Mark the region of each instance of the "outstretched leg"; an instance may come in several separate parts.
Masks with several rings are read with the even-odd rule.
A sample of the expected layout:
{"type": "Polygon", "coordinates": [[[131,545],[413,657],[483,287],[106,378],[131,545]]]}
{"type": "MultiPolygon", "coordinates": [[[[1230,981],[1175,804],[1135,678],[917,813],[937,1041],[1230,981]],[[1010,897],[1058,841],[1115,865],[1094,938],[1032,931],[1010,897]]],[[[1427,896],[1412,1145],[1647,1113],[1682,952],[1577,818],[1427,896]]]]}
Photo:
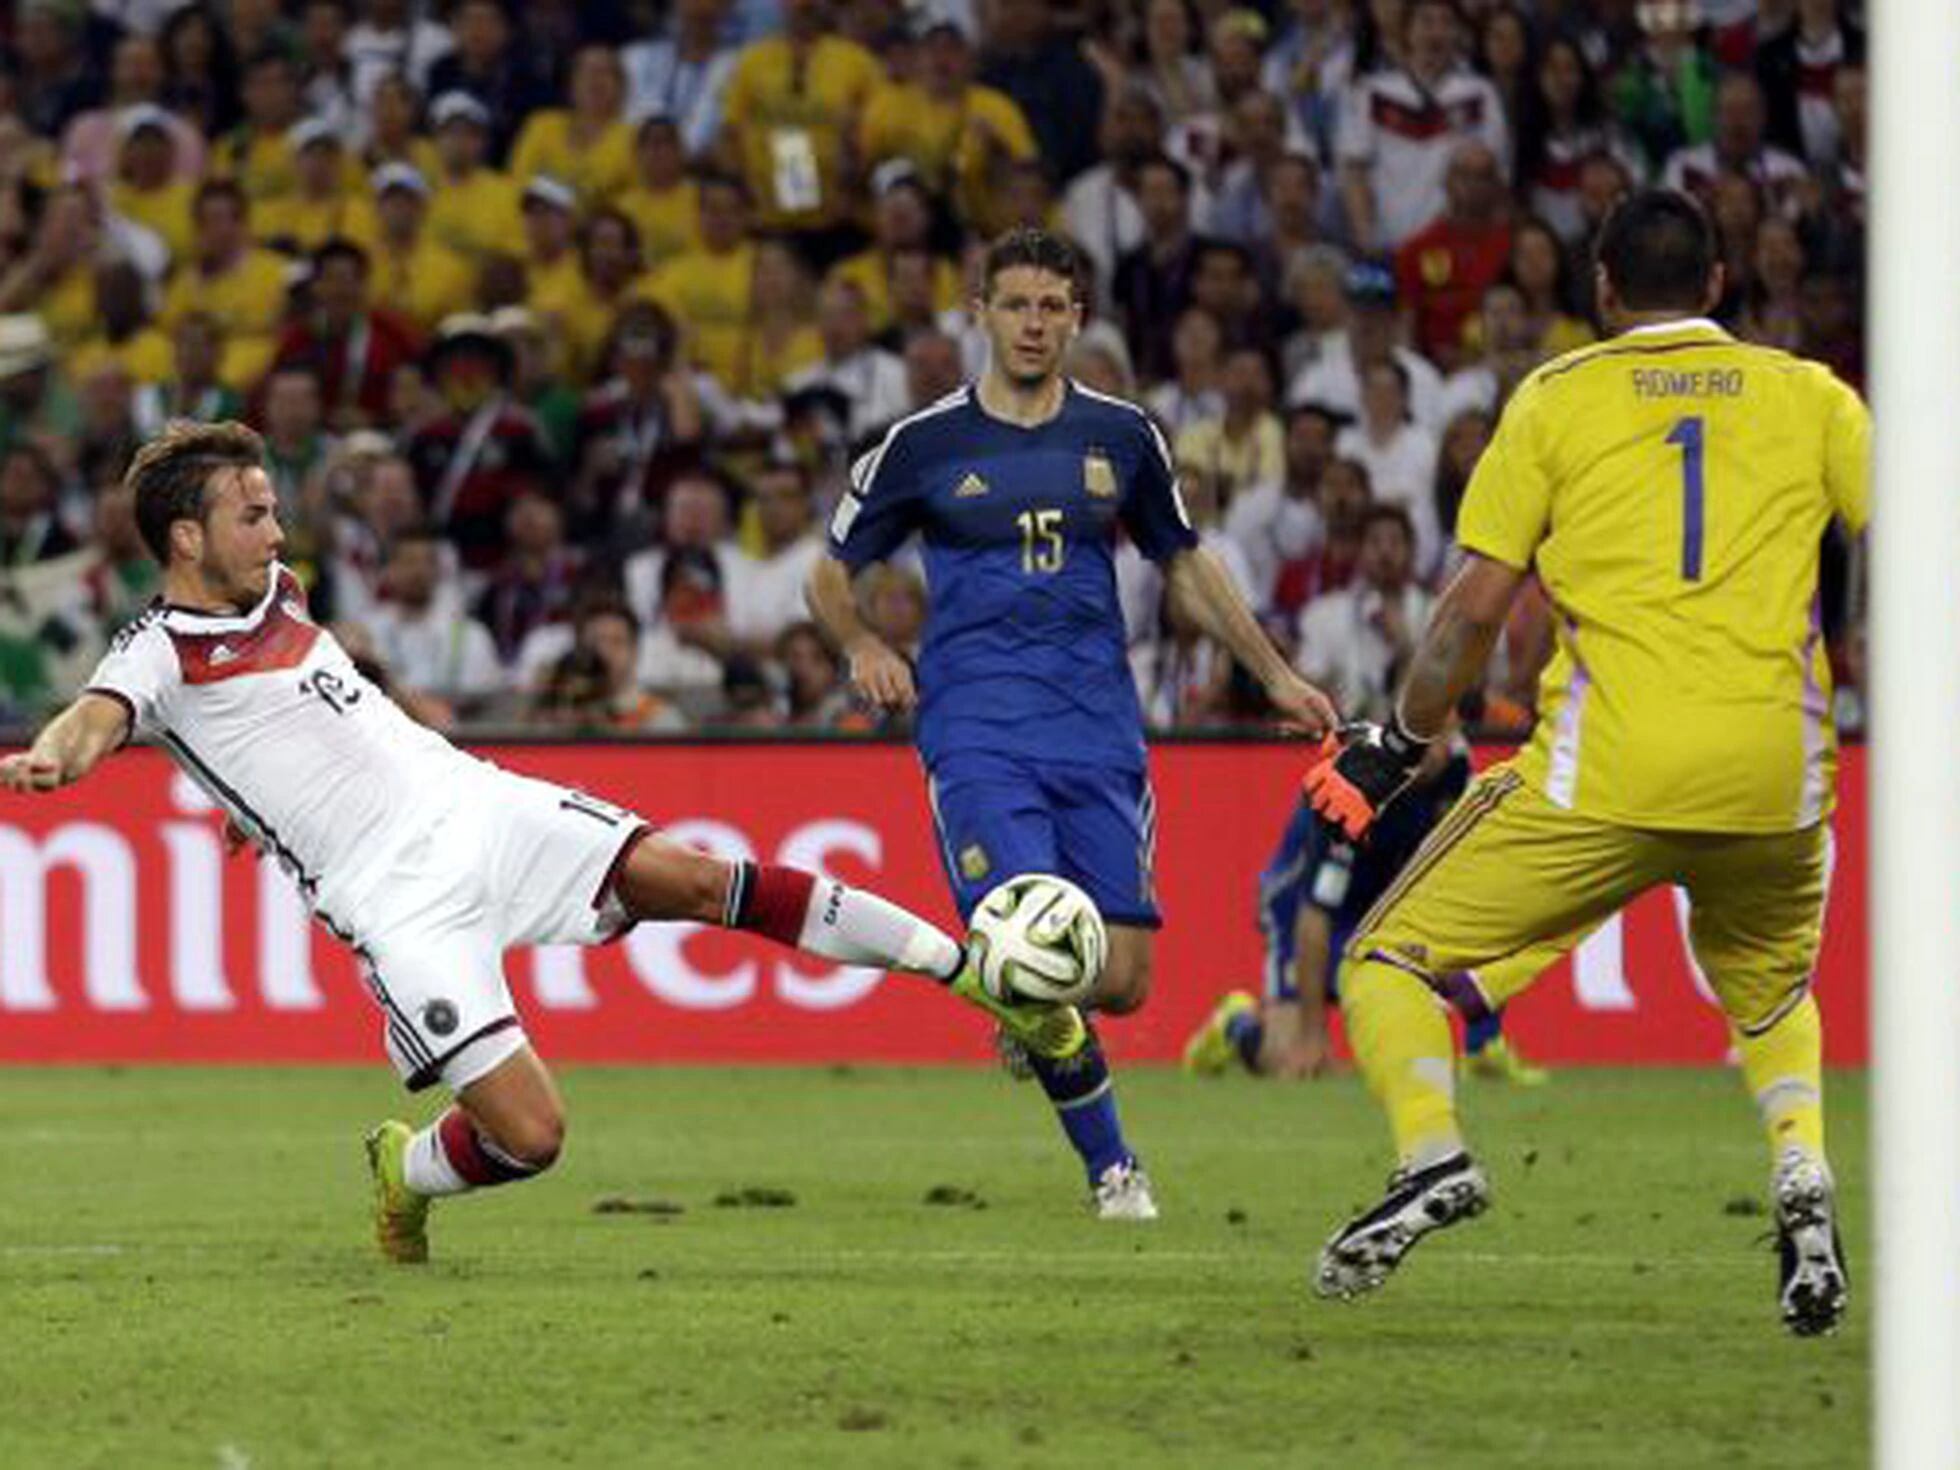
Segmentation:
{"type": "Polygon", "coordinates": [[[721,860],[648,832],[641,835],[616,868],[612,891],[630,918],[637,920],[689,920],[749,931],[825,959],[906,972],[928,978],[988,1012],[1034,1055],[1068,1057],[1080,1049],[1086,1032],[1073,1007],[998,1004],[987,997],[968,961],[965,947],[934,924],[878,895],[796,867],[721,860]]]}

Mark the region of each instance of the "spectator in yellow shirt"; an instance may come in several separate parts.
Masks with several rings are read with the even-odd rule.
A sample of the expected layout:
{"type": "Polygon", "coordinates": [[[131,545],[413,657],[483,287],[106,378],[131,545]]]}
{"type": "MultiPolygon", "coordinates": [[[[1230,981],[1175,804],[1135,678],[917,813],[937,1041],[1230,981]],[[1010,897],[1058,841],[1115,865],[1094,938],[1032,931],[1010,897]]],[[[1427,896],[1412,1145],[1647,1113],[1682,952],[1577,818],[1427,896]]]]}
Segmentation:
{"type": "Polygon", "coordinates": [[[242,187],[232,179],[215,179],[200,185],[193,204],[194,236],[190,260],[174,274],[164,302],[163,322],[170,327],[194,309],[210,315],[227,338],[219,375],[226,384],[248,394],[270,364],[278,329],[287,311],[290,261],[251,242],[248,201],[242,187]]]}
{"type": "Polygon", "coordinates": [[[431,238],[426,229],[429,186],[425,177],[409,164],[389,163],[376,171],[373,178],[377,231],[371,251],[373,298],[406,315],[425,331],[431,331],[447,316],[470,309],[476,291],[475,271],[468,261],[431,238]]]}
{"type": "Polygon", "coordinates": [[[570,337],[572,320],[577,315],[584,291],[577,240],[577,196],[568,184],[550,175],[533,176],[522,189],[521,206],[525,252],[523,261],[526,289],[525,304],[544,321],[561,350],[554,366],[560,371],[575,376],[576,365],[570,337]]]}
{"type": "Polygon", "coordinates": [[[369,141],[362,152],[361,163],[370,174],[389,163],[405,163],[417,169],[426,180],[435,176],[439,164],[434,144],[420,133],[422,97],[413,83],[398,72],[383,75],[375,84],[369,108],[369,141]]]}
{"type": "Polygon", "coordinates": [[[742,350],[735,378],[724,385],[739,398],[767,401],[776,398],[791,375],[823,358],[823,341],[814,324],[812,282],[799,257],[782,241],[764,240],[754,247],[749,320],[742,339],[742,350]]]}
{"type": "Polygon", "coordinates": [[[68,368],[79,383],[104,366],[112,366],[138,385],[157,384],[172,375],[173,351],[169,337],[150,322],[145,281],[138,269],[124,261],[98,265],[94,273],[94,292],[98,312],[97,331],[75,348],[69,359],[68,368]]]}
{"type": "MultiPolygon", "coordinates": [[[[111,61],[109,94],[102,104],[75,117],[63,132],[60,149],[60,176],[71,181],[101,182],[113,176],[128,114],[141,104],[159,104],[163,94],[164,76],[161,52],[154,38],[128,32],[115,42],[111,61]]],[[[202,176],[206,147],[204,136],[192,122],[165,110],[166,125],[175,144],[174,158],[177,175],[193,183],[202,176]]]]}
{"type": "Polygon", "coordinates": [[[942,306],[941,280],[948,263],[922,246],[906,246],[892,252],[887,262],[886,289],[890,313],[885,328],[878,336],[879,344],[901,354],[908,340],[922,332],[939,330],[941,322],[958,314],[957,307],[942,306]]]}
{"type": "Polygon", "coordinates": [[[1039,159],[1013,160],[1004,167],[999,199],[1001,214],[1000,231],[1022,228],[1037,229],[1053,233],[1061,228],[1061,211],[1045,166],[1039,159]]]}
{"type": "Polygon", "coordinates": [[[764,227],[793,234],[803,255],[817,268],[828,267],[862,240],[853,220],[858,165],[855,155],[863,111],[884,76],[878,60],[862,46],[829,32],[831,7],[826,0],[782,0],[783,31],[756,41],[742,51],[724,94],[723,157],[744,176],[764,227]]]}
{"type": "Polygon", "coordinates": [[[252,212],[255,234],[261,243],[292,255],[308,256],[331,238],[344,238],[370,248],[377,229],[372,199],[347,187],[348,158],[337,131],[323,118],[307,118],[296,124],[287,134],[295,164],[295,187],[291,193],[255,206],[252,212]]]}
{"type": "Polygon", "coordinates": [[[861,155],[868,171],[891,159],[909,159],[931,192],[952,202],[961,218],[978,232],[991,236],[1004,227],[1004,206],[1000,198],[1006,163],[1036,158],[1036,144],[1023,112],[1005,93],[973,82],[974,55],[970,37],[958,21],[930,20],[921,39],[915,78],[883,84],[867,105],[861,129],[861,155]]]}
{"type": "Polygon", "coordinates": [[[579,238],[580,289],[567,304],[562,324],[575,377],[592,382],[601,371],[603,350],[620,310],[632,300],[654,301],[650,278],[644,273],[638,233],[630,219],[618,209],[602,208],[593,212],[582,225],[579,238]]]}
{"type": "Polygon", "coordinates": [[[135,417],[140,431],[146,435],[158,433],[171,418],[191,418],[205,423],[243,416],[243,396],[223,384],[218,376],[223,354],[223,331],[211,317],[194,310],[178,320],[171,332],[171,368],[157,384],[139,386],[134,396],[135,417]]]}
{"type": "Polygon", "coordinates": [[[698,188],[686,173],[686,156],[678,123],[672,116],[657,113],[644,118],[635,134],[636,183],[613,202],[636,224],[646,265],[656,266],[698,246],[698,188]]]}
{"type": "Polygon", "coordinates": [[[295,187],[295,164],[288,131],[301,117],[299,76],[293,60],[281,51],[266,51],[249,60],[241,93],[246,120],[214,145],[209,164],[212,174],[236,180],[252,205],[289,195],[295,187]]]}
{"type": "Polygon", "coordinates": [[[65,349],[80,343],[94,331],[100,315],[96,299],[94,266],[103,258],[114,254],[110,241],[112,217],[90,187],[79,185],[59,189],[46,197],[34,226],[31,244],[0,273],[0,314],[32,313],[56,346],[65,349]]]}
{"type": "Polygon", "coordinates": [[[625,78],[617,55],[609,45],[585,45],[574,56],[568,90],[571,107],[544,109],[533,113],[520,132],[511,156],[511,174],[523,180],[543,172],[568,183],[586,206],[607,203],[632,186],[635,175],[632,130],[624,119],[625,78]]]}
{"type": "Polygon", "coordinates": [[[690,360],[732,392],[741,380],[753,292],[755,248],[747,237],[749,200],[740,180],[713,176],[699,183],[701,247],[675,258],[655,272],[652,285],[656,299],[680,325],[690,360]]]}
{"type": "Polygon", "coordinates": [[[195,185],[177,175],[176,143],[169,126],[169,117],[161,108],[145,104],[128,109],[119,121],[120,140],[114,177],[107,190],[112,209],[155,233],[168,248],[172,261],[179,264],[189,257],[192,241],[191,202],[195,185]]]}
{"type": "Polygon", "coordinates": [[[518,187],[510,176],[488,165],[492,120],[488,109],[468,92],[450,91],[437,96],[429,109],[438,161],[428,219],[429,233],[439,244],[476,261],[492,253],[509,251],[521,228],[518,187]]]}
{"type": "MultiPolygon", "coordinates": [[[[841,262],[830,271],[829,279],[846,280],[857,286],[863,298],[874,335],[890,327],[892,312],[888,283],[893,255],[904,249],[929,248],[932,226],[932,204],[922,179],[908,159],[890,159],[872,175],[875,195],[873,246],[841,262]]],[[[947,310],[959,304],[961,283],[958,271],[949,261],[939,260],[933,274],[933,289],[937,310],[947,310]]]]}

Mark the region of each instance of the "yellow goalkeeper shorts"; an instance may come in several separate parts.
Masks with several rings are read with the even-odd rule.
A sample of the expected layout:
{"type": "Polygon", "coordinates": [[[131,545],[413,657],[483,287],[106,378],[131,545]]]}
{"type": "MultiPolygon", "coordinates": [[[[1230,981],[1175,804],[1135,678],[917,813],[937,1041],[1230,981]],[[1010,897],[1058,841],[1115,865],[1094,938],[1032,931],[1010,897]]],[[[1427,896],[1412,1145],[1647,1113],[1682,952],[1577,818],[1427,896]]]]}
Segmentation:
{"type": "Polygon", "coordinates": [[[1584,817],[1554,805],[1507,764],[1484,772],[1437,827],[1358,927],[1345,952],[1344,964],[1383,963],[1414,974],[1472,1019],[1506,1004],[1594,927],[1652,886],[1679,883],[1691,898],[1690,938],[1698,962],[1730,1019],[1746,1035],[1766,1031],[1806,994],[1816,963],[1826,890],[1829,832],[1824,822],[1789,834],[1720,834],[1636,829],[1584,817]]]}

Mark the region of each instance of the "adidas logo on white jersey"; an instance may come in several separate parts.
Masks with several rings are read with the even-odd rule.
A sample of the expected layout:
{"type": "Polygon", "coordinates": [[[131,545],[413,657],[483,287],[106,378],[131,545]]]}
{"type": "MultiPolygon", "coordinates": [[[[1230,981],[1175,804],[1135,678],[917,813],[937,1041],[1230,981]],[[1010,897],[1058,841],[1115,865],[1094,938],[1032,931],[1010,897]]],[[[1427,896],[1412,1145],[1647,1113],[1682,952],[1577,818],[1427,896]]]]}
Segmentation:
{"type": "Polygon", "coordinates": [[[232,662],[239,656],[238,652],[233,646],[220,644],[214,649],[209,658],[209,664],[214,667],[232,662]]]}

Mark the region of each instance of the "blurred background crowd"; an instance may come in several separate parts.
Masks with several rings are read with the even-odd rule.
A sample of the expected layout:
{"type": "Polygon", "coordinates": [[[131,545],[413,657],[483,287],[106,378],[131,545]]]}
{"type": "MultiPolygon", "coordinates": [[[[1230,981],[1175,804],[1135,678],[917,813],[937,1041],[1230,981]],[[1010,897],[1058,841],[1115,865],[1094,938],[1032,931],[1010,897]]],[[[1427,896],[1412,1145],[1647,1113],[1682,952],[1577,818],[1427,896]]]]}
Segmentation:
{"type": "MultiPolygon", "coordinates": [[[[984,348],[965,312],[983,243],[1020,223],[1065,231],[1090,263],[1090,317],[1068,371],[1155,413],[1174,449],[1190,511],[1276,639],[1352,713],[1377,715],[1451,560],[1455,508],[1507,394],[1539,362],[1592,339],[1590,233],[1628,187],[1655,180],[1699,193],[1721,228],[1729,286],[1717,315],[1737,335],[1820,359],[1861,387],[1866,80],[1860,7],[1831,0],[605,0],[230,0],[20,0],[0,33],[0,726],[25,727],[72,690],[157,584],[118,481],[135,447],[168,417],[243,417],[265,433],[289,545],[319,615],[422,718],[443,727],[623,734],[711,729],[871,732],[800,596],[851,458],[891,422],[978,372],[984,348]]],[[[1154,570],[1123,549],[1117,571],[1140,693],[1155,728],[1217,728],[1259,720],[1258,690],[1166,612],[1154,570]]],[[[1474,715],[1493,730],[1523,729],[1549,636],[1543,601],[1525,601],[1474,715]]],[[[1827,541],[1822,610],[1848,729],[1860,724],[1856,558],[1827,541]]],[[[867,617],[896,648],[917,648],[928,605],[916,562],[901,557],[861,587],[867,617]]]]}

